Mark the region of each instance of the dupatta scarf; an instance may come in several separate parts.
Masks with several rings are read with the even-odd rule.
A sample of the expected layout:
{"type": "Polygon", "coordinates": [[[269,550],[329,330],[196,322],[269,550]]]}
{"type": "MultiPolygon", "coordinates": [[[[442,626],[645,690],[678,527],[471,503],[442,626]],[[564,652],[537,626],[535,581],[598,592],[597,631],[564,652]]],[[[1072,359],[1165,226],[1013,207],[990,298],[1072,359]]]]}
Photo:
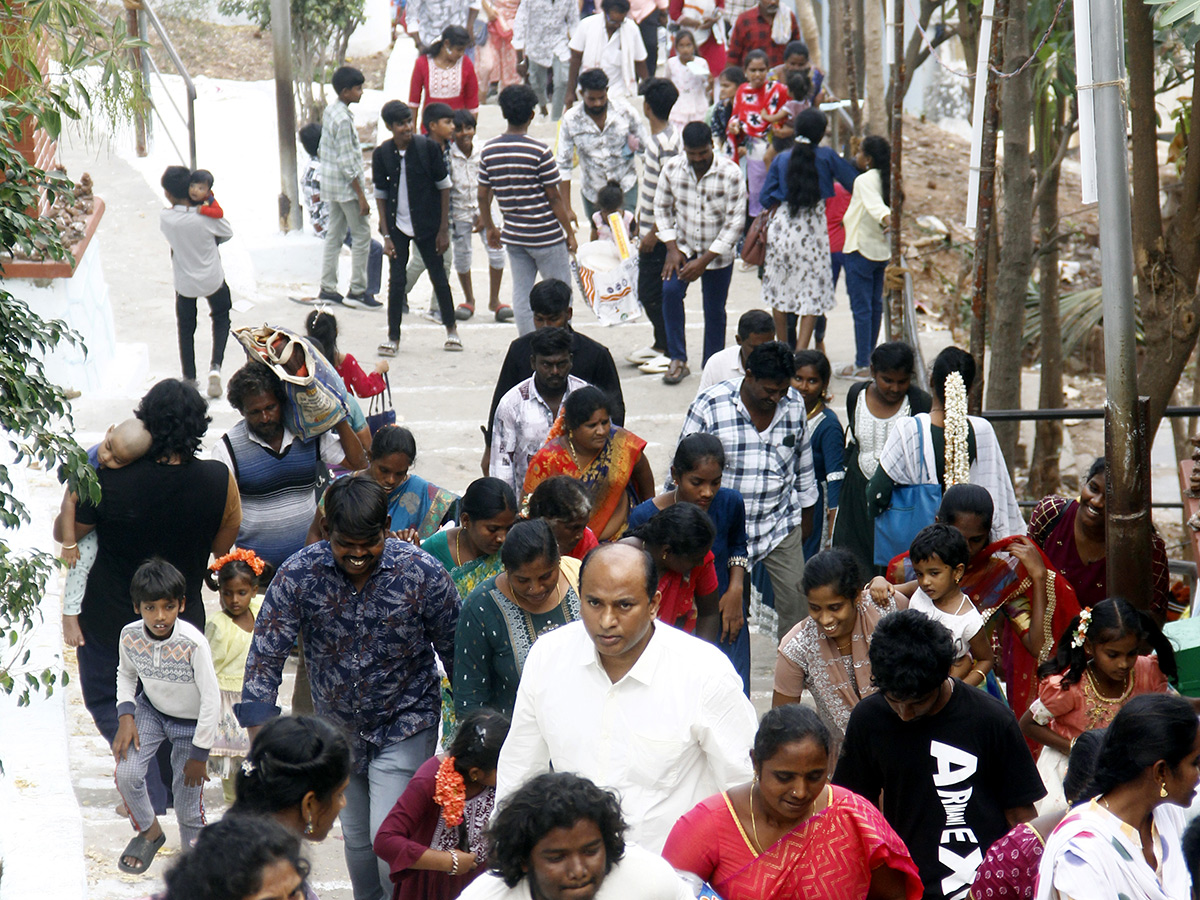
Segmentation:
{"type": "Polygon", "coordinates": [[[388,494],[388,508],[391,530],[396,531],[413,528],[418,530],[418,543],[427,539],[438,531],[442,521],[459,498],[455,494],[429,482],[417,475],[411,475],[388,494]]]}
{"type": "MultiPolygon", "coordinates": [[[[526,500],[541,482],[557,475],[568,475],[580,481],[591,496],[593,503],[593,512],[588,526],[598,537],[619,507],[623,494],[630,493],[629,508],[635,506],[637,500],[631,481],[634,467],[644,452],[646,441],[619,426],[612,426],[606,443],[594,460],[581,470],[577,464],[568,446],[563,419],[561,413],[551,428],[546,442],[529,463],[523,491],[526,500]]],[[[610,539],[615,540],[624,532],[623,528],[610,539]]]]}
{"type": "MultiPolygon", "coordinates": [[[[1008,702],[1019,718],[1036,696],[1038,686],[1037,667],[1050,656],[1056,643],[1080,609],[1074,589],[1039,547],[1047,571],[1046,608],[1043,619],[1042,650],[1036,659],[1020,639],[1030,630],[1033,584],[1026,568],[1008,549],[1022,536],[1010,536],[988,545],[970,561],[959,587],[970,597],[990,628],[994,648],[1005,672],[1008,702]]],[[[915,579],[915,571],[906,552],[894,558],[887,569],[887,580],[895,585],[915,579]]]]}

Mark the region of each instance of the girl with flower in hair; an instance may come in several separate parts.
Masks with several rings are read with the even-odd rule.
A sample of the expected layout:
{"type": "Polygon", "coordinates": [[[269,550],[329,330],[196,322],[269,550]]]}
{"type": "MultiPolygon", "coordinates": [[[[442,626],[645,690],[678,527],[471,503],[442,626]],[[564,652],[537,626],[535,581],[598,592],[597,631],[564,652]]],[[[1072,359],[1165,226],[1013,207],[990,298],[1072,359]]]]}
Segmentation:
{"type": "Polygon", "coordinates": [[[249,748],[249,737],[234,715],[234,705],[240,703],[246,660],[260,606],[259,589],[270,580],[269,566],[250,549],[238,548],[215,560],[205,581],[219,595],[222,614],[208,619],[205,628],[205,636],[209,643],[221,693],[221,713],[217,738],[209,754],[210,771],[221,778],[225,800],[231,805],[234,801],[234,776],[249,748]]]}
{"type": "Polygon", "coordinates": [[[497,761],[510,724],[506,716],[480,707],[461,719],[446,757],[435,756],[420,766],[380,827],[374,840],[374,852],[389,868],[394,888],[391,900],[453,900],[486,866],[485,830],[494,808],[497,761]]]}
{"type": "Polygon", "coordinates": [[[1040,682],[1037,697],[1020,719],[1021,730],[1029,739],[1043,745],[1037,765],[1048,793],[1038,804],[1039,812],[1062,807],[1065,803],[1062,784],[1072,743],[1084,731],[1107,727],[1128,699],[1139,694],[1173,692],[1168,680],[1176,680],[1177,670],[1173,647],[1152,618],[1123,599],[1111,597],[1080,613],[1059,639],[1055,655],[1039,667],[1040,682]],[[1156,655],[1140,655],[1140,649],[1147,642],[1156,655]]]}
{"type": "MultiPolygon", "coordinates": [[[[1020,512],[1008,469],[991,424],[982,418],[967,415],[966,398],[975,377],[976,363],[970,354],[958,347],[948,347],[939,354],[932,367],[931,382],[933,401],[930,412],[902,419],[895,424],[879,456],[879,465],[869,482],[866,493],[869,514],[873,519],[890,506],[893,488],[898,485],[939,484],[943,490],[959,482],[977,484],[988,490],[995,504],[990,538],[995,541],[1010,535],[1024,533],[1026,526],[1020,512]]],[[[914,531],[931,523],[913,523],[914,531]]]]}

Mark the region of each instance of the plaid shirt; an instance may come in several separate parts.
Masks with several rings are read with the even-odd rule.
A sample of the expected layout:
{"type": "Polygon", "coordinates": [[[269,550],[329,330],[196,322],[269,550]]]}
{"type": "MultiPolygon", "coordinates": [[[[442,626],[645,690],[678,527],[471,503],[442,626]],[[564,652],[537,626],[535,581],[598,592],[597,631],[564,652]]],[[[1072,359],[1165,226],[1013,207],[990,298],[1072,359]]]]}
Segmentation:
{"type": "Polygon", "coordinates": [[[728,23],[731,29],[736,23],[741,14],[758,6],[758,0],[725,0],[723,8],[725,21],[728,23]]]}
{"type": "Polygon", "coordinates": [[[321,196],[319,172],[319,160],[311,156],[301,177],[301,186],[305,208],[308,214],[314,234],[323,239],[325,235],[328,219],[328,208],[321,196]]]}
{"type": "Polygon", "coordinates": [[[638,183],[633,157],[648,144],[648,134],[641,120],[630,107],[619,100],[610,100],[603,130],[599,128],[582,103],[577,104],[564,114],[559,129],[556,161],[563,181],[570,181],[575,158],[577,153],[582,176],[581,194],[594,205],[599,191],[611,179],[619,181],[623,192],[627,192],[638,183]]]}
{"type": "MultiPolygon", "coordinates": [[[[737,20],[728,42],[727,65],[742,66],[746,54],[751,50],[760,49],[767,53],[769,68],[782,65],[787,42],[780,44],[775,43],[771,35],[772,23],[763,16],[760,7],[756,4],[754,8],[740,15],[737,20]]],[[[788,42],[800,40],[800,31],[794,15],[786,7],[781,5],[776,15],[787,15],[792,17],[791,32],[788,42]]]]}
{"type": "Polygon", "coordinates": [[[654,200],[654,217],[659,239],[665,243],[674,241],[685,257],[692,258],[710,249],[718,257],[709,265],[710,269],[723,268],[733,263],[737,241],[743,230],[747,199],[746,183],[737,164],[719,154],[714,154],[712,165],[699,181],[685,154],[680,154],[663,163],[654,200]]]}
{"type": "Polygon", "coordinates": [[[333,559],[329,543],[322,541],[299,550],[279,568],[259,611],[246,663],[241,702],[235,710],[243,727],[259,725],[278,714],[277,697],[284,665],[299,633],[303,638],[316,714],[332,721],[346,732],[353,743],[355,772],[364,775],[371,760],[383,749],[439,723],[441,707],[440,680],[434,659],[435,651],[447,672],[452,674],[460,599],[452,580],[438,561],[410,543],[389,539],[364,588],[358,592],[333,559]]]}
{"type": "Polygon", "coordinates": [[[721,441],[727,456],[722,485],[740,493],[745,501],[749,556],[752,563],[760,561],[784,540],[801,522],[803,509],[815,506],[819,499],[804,403],[790,392],[781,401],[767,430],[760,433],[753,423],[740,395],[743,378],[717,384],[698,395],[688,410],[681,436],[699,432],[715,434],[721,441]]]}
{"type": "Polygon", "coordinates": [[[352,113],[347,105],[339,99],[328,105],[323,115],[320,145],[319,178],[324,195],[322,199],[328,202],[345,202],[355,200],[357,196],[350,186],[356,180],[363,185],[363,156],[352,113]]]}

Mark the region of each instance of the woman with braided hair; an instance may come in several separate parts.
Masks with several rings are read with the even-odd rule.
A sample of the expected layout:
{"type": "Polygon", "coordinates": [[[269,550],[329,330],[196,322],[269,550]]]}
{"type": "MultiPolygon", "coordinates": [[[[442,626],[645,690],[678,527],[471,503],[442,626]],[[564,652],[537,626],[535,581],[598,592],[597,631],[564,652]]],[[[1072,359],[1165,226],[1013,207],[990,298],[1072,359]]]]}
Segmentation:
{"type": "MultiPolygon", "coordinates": [[[[943,349],[936,358],[931,371],[932,408],[929,413],[909,417],[896,422],[880,454],[878,466],[868,485],[866,495],[869,514],[873,519],[890,506],[893,488],[899,485],[937,484],[944,490],[954,484],[969,482],[987,488],[995,505],[990,535],[993,541],[1012,535],[1024,533],[1026,526],[1018,506],[1010,475],[991,424],[982,418],[966,414],[966,397],[975,379],[976,365],[972,355],[954,346],[943,349]]],[[[916,531],[931,522],[912,523],[916,531]]]]}
{"type": "Polygon", "coordinates": [[[391,900],[453,900],[485,867],[487,857],[484,833],[494,807],[497,764],[501,748],[510,728],[507,716],[480,707],[459,720],[457,732],[445,757],[434,756],[419,768],[377,832],[373,850],[388,869],[394,886],[391,900]]]}

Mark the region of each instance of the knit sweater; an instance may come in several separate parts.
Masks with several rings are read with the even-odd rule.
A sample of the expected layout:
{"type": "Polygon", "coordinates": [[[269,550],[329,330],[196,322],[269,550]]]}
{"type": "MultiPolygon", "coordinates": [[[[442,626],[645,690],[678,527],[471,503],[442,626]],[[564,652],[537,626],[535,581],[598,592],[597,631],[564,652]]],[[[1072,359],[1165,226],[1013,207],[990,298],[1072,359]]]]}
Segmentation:
{"type": "Polygon", "coordinates": [[[141,680],[145,698],[159,713],[176,719],[195,720],[196,727],[190,759],[206,760],[216,737],[221,708],[220,692],[209,646],[203,634],[181,618],[176,621],[170,637],[160,640],[149,635],[141,618],[123,627],[120,635],[117,677],[117,715],[135,714],[137,682],[141,680]]]}

